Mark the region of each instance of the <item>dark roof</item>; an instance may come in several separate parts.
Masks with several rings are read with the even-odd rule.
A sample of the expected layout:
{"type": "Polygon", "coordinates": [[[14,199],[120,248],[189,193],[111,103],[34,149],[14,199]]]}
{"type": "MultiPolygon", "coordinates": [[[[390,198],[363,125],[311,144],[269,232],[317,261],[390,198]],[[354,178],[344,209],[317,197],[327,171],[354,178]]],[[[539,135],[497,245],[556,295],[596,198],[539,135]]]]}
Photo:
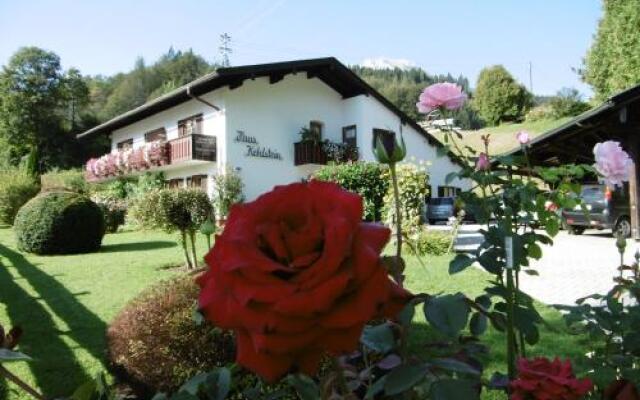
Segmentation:
{"type": "MultiPolygon", "coordinates": [[[[612,121],[618,120],[617,113],[624,107],[640,98],[640,85],[635,85],[610,97],[600,105],[581,114],[567,122],[542,134],[531,141],[528,150],[531,155],[540,163],[553,159],[557,162],[563,162],[562,155],[554,155],[560,146],[566,147],[568,151],[587,153],[589,154],[575,154],[574,160],[588,161],[593,157],[591,151],[595,142],[611,139],[616,140],[623,140],[619,131],[612,128],[612,121]],[[586,135],[576,136],[583,133],[586,135]]],[[[504,155],[513,155],[522,153],[522,148],[517,148],[504,155]]]]}
{"type": "Polygon", "coordinates": [[[415,121],[368,84],[346,66],[333,57],[293,61],[221,68],[179,88],[120,115],[80,134],[76,137],[81,138],[101,133],[107,133],[125,126],[192,99],[190,94],[198,96],[228,85],[232,89],[241,85],[244,80],[260,77],[269,77],[272,83],[279,81],[286,75],[303,72],[310,78],[317,77],[346,98],[362,95],[371,95],[379,101],[398,116],[403,124],[408,124],[419,132],[433,145],[442,146],[442,143],[430,134],[415,121]]]}

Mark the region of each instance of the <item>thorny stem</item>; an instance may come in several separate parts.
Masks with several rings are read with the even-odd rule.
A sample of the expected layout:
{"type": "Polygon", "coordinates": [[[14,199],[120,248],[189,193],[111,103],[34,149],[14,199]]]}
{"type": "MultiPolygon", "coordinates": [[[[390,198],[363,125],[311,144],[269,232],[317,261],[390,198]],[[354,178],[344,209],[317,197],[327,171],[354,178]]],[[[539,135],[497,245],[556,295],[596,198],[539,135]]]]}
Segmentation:
{"type": "MultiPolygon", "coordinates": [[[[516,378],[516,342],[515,337],[514,314],[515,310],[514,299],[514,279],[512,266],[507,265],[506,273],[507,303],[507,355],[508,375],[510,381],[516,378]]],[[[509,230],[508,235],[510,235],[512,231],[512,217],[510,213],[506,213],[506,226],[509,230]]]]}
{"type": "Polygon", "coordinates": [[[396,245],[397,243],[396,256],[400,261],[402,253],[402,243],[403,239],[402,230],[402,217],[400,201],[400,197],[395,163],[390,163],[390,173],[391,175],[394,194],[395,207],[396,215],[396,245]]]}
{"type": "Polygon", "coordinates": [[[340,363],[336,357],[332,357],[331,360],[332,368],[336,375],[338,386],[339,394],[348,397],[351,393],[348,387],[346,379],[344,373],[343,369],[340,364],[340,363]]]}
{"type": "Polygon", "coordinates": [[[8,379],[14,383],[26,392],[35,398],[39,400],[45,400],[45,397],[25,382],[5,368],[4,366],[0,365],[0,374],[8,379]]]}

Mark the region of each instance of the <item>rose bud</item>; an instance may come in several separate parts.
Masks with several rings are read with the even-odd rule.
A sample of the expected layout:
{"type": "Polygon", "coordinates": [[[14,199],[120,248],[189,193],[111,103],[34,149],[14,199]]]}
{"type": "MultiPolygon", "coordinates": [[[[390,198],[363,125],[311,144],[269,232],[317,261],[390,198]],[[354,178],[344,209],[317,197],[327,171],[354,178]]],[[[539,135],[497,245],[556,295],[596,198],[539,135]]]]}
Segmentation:
{"type": "Polygon", "coordinates": [[[475,170],[478,171],[489,171],[491,166],[491,163],[487,154],[483,152],[481,153],[480,153],[476,162],[475,170]]]}
{"type": "Polygon", "coordinates": [[[530,136],[528,132],[524,131],[520,131],[516,134],[516,138],[521,145],[527,145],[530,141],[530,136]]]}
{"type": "Polygon", "coordinates": [[[386,131],[380,131],[375,139],[373,151],[376,158],[381,164],[392,164],[403,160],[406,155],[406,148],[404,140],[400,133],[400,140],[398,141],[394,132],[386,131]]]}

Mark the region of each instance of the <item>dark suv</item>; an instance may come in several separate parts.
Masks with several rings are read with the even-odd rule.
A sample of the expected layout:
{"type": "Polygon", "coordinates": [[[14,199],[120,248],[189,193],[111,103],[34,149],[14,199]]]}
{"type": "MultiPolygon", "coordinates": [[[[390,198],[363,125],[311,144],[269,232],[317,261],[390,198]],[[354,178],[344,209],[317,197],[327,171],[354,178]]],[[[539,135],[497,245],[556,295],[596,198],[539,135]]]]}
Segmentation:
{"type": "Polygon", "coordinates": [[[583,204],[586,208],[586,214],[579,205],[573,210],[563,210],[563,216],[569,233],[582,234],[586,228],[602,229],[611,229],[615,232],[621,232],[628,238],[631,234],[629,194],[629,188],[627,183],[622,187],[612,191],[604,185],[598,184],[583,185],[580,197],[583,204]]]}

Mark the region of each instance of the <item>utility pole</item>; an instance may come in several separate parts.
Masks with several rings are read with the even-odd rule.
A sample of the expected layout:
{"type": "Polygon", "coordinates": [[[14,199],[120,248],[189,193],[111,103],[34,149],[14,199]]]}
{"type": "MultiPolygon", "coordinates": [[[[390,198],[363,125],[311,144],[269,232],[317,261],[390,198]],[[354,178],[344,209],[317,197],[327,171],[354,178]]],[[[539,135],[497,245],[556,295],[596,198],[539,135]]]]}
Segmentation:
{"type": "Polygon", "coordinates": [[[533,95],[533,89],[532,72],[532,63],[533,62],[529,61],[529,83],[530,91],[533,95]]]}
{"type": "Polygon", "coordinates": [[[230,45],[231,40],[231,36],[227,33],[220,34],[220,43],[219,50],[222,60],[222,67],[230,67],[229,55],[232,53],[232,49],[230,45]]]}

